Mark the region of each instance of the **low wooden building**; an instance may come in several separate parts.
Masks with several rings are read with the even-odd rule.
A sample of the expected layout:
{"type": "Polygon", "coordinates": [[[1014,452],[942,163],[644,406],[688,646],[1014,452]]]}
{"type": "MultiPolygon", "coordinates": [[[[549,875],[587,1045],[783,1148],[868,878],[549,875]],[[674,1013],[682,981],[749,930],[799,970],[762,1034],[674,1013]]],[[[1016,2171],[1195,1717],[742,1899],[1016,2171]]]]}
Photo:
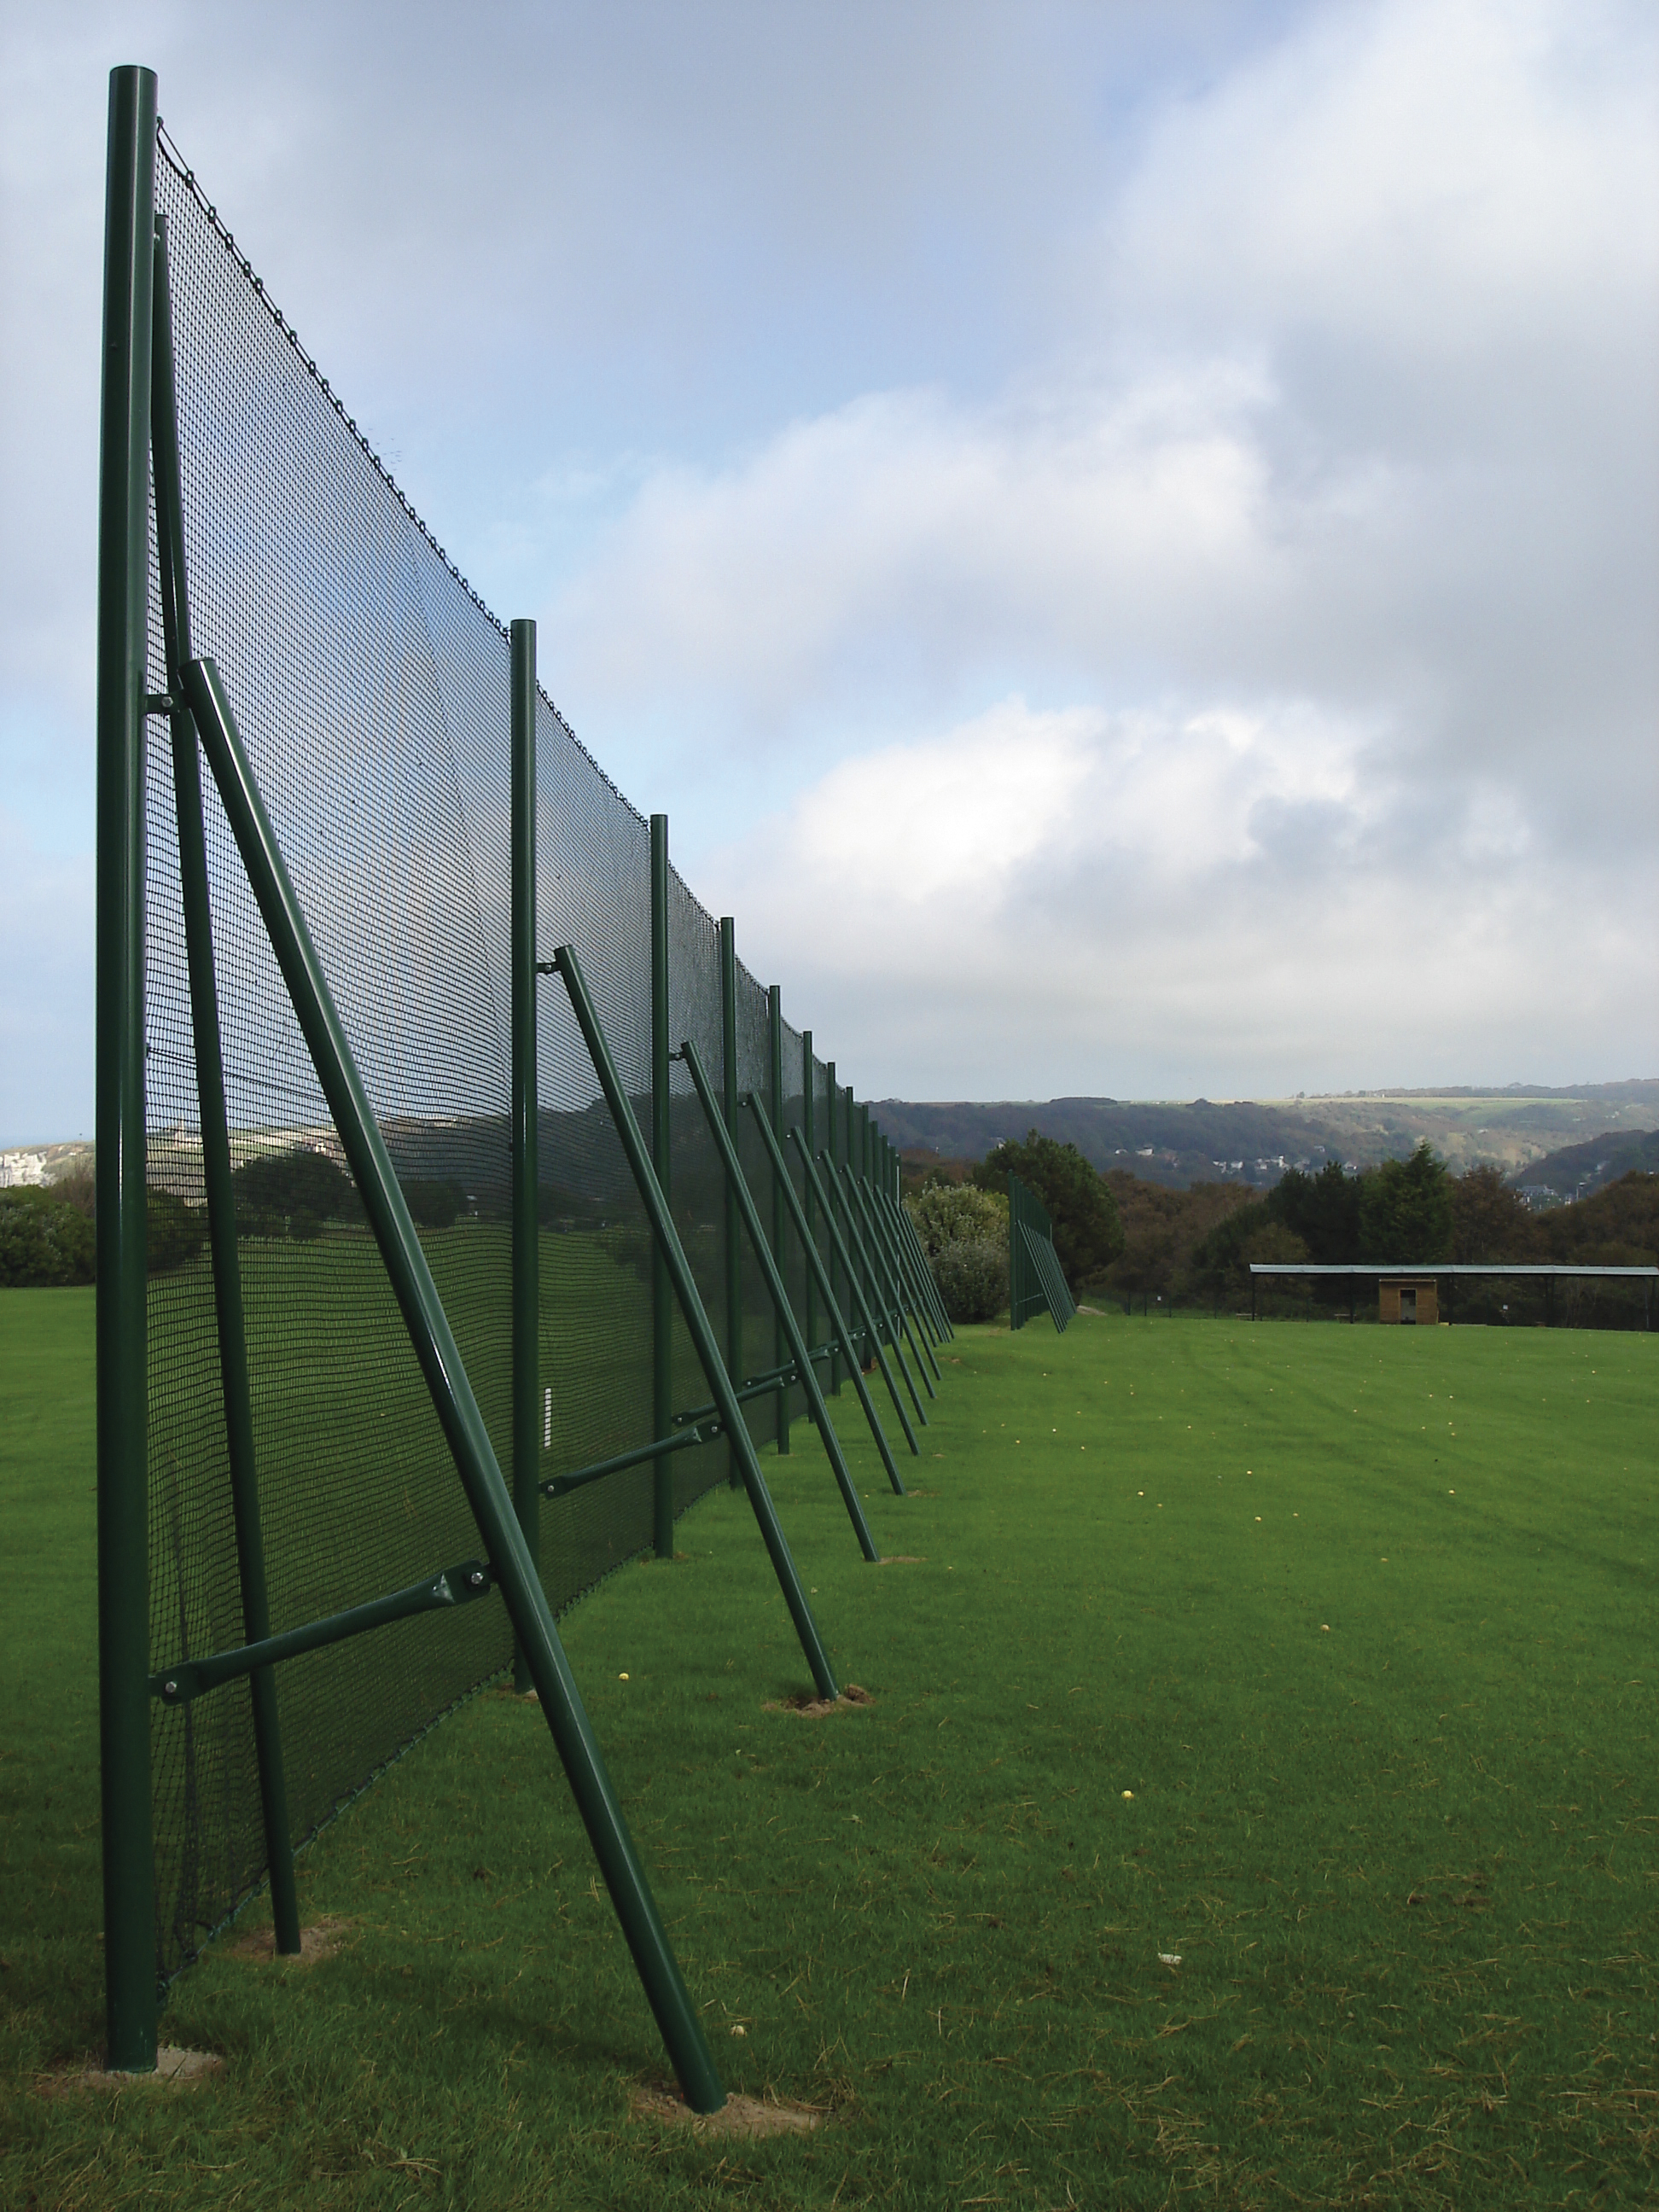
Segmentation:
{"type": "Polygon", "coordinates": [[[1434,1325],[1438,1322],[1437,1280],[1431,1276],[1419,1279],[1389,1278],[1379,1280],[1379,1321],[1383,1323],[1434,1325]]]}

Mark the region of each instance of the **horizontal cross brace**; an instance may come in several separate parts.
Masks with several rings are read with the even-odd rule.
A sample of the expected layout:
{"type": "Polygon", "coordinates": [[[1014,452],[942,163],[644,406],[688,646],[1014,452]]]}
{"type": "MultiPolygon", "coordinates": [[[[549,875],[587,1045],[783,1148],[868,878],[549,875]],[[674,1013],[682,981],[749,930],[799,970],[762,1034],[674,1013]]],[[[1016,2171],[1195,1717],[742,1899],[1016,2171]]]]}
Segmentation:
{"type": "MultiPolygon", "coordinates": [[[[746,1379],[736,1394],[740,1403],[799,1380],[798,1364],[792,1360],[761,1375],[746,1379]]],[[[676,1425],[703,1421],[716,1412],[713,1403],[674,1415],[676,1425]]],[[[814,1364],[827,1358],[840,1347],[833,1339],[810,1351],[808,1357],[814,1364]]]]}
{"type": "Polygon", "coordinates": [[[694,1417],[700,1425],[566,1474],[544,1480],[538,1486],[542,1495],[557,1498],[589,1483],[671,1452],[711,1441],[722,1431],[722,1423],[712,1417],[715,1409],[710,1407],[694,1417]]]}
{"type": "Polygon", "coordinates": [[[418,1613],[459,1606],[486,1595],[494,1585],[490,1567],[483,1562],[470,1559],[398,1591],[275,1636],[200,1659],[183,1661],[149,1677],[149,1692],[170,1705],[182,1705],[209,1690],[264,1667],[418,1613]]]}

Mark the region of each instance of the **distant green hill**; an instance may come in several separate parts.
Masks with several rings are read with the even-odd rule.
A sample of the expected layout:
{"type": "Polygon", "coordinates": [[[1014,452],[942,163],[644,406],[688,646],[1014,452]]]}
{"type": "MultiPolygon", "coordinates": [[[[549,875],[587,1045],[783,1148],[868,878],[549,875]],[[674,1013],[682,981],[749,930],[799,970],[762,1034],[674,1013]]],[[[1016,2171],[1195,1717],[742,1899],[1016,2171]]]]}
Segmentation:
{"type": "Polygon", "coordinates": [[[1613,1153],[1608,1147],[1643,1143],[1659,1125],[1659,1081],[1645,1080],[1565,1088],[1512,1085],[1498,1091],[1449,1085],[1435,1091],[1401,1090],[1254,1102],[1139,1102],[1078,1097],[1041,1101],[915,1103],[886,1098],[872,1103],[884,1131],[902,1149],[936,1152],[941,1158],[978,1160],[1002,1139],[1024,1137],[1029,1130],[1076,1146],[1099,1170],[1127,1170],[1146,1181],[1180,1188],[1201,1181],[1229,1181],[1265,1188],[1290,1164],[1316,1171],[1333,1158],[1362,1167],[1406,1156],[1425,1139],[1456,1174],[1479,1164],[1494,1165],[1516,1182],[1548,1181],[1541,1164],[1588,1148],[1595,1161],[1621,1159],[1607,1175],[1653,1162],[1651,1153],[1613,1153]],[[1586,1140],[1587,1129],[1607,1133],[1586,1140]]]}
{"type": "Polygon", "coordinates": [[[1508,1179],[1513,1186],[1542,1186],[1553,1190],[1563,1199],[1571,1199],[1582,1186],[1584,1195],[1605,1187],[1634,1169],[1659,1173],[1659,1132],[1607,1131],[1588,1141],[1557,1149],[1514,1172],[1508,1179]]]}

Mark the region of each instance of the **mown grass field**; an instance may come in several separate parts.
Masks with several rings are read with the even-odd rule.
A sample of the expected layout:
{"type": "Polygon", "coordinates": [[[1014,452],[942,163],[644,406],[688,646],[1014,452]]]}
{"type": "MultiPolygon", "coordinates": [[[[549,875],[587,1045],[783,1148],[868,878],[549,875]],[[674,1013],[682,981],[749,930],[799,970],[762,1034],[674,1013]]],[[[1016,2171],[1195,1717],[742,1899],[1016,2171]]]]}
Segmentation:
{"type": "Polygon", "coordinates": [[[681,1522],[684,1562],[630,1568],[566,1617],[567,1644],[730,2086],[822,2105],[826,2124],[800,2140],[705,2142],[630,2114],[630,2090],[663,2075],[661,2055],[535,1707],[487,1693],[423,1743],[302,1857],[304,1911],[349,1922],[339,1954],[306,1969],[215,1951],[174,1986],[164,2033],[225,2055],[225,2074],[190,2093],[39,2094],[54,2068],[95,2048],[100,2029],[89,1292],[9,1292],[0,1301],[0,1477],[14,1584],[0,1621],[3,2063],[0,2203],[27,2206],[702,2206],[1607,2205],[1651,2202],[1659,2185],[1659,1784],[1655,1724],[1656,1346],[1641,1336],[1079,1317],[1071,1332],[963,1330],[908,1500],[890,1497],[846,1392],[841,1423],[883,1547],[916,1564],[864,1566],[816,1446],[765,1462],[838,1668],[876,1701],[817,1723],[768,1707],[805,1677],[744,1500],[721,1490],[681,1522]]]}

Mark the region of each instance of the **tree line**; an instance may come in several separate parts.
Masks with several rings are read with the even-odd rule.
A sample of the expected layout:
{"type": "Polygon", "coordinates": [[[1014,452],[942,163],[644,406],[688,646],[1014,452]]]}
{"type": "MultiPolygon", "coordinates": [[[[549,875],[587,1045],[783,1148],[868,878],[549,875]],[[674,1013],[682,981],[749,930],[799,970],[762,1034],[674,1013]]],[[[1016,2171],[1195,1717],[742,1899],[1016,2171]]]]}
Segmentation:
{"type": "MultiPolygon", "coordinates": [[[[1075,1146],[1032,1132],[998,1145],[982,1161],[906,1162],[907,1200],[957,1319],[989,1318],[997,1223],[968,1196],[1006,1199],[1000,1224],[1001,1304],[1006,1299],[1006,1187],[1011,1170],[1036,1193],[1053,1219],[1056,1254],[1075,1297],[1118,1297],[1127,1307],[1194,1305],[1234,1310],[1250,1304],[1250,1263],[1306,1261],[1363,1269],[1367,1264],[1659,1265],[1659,1175],[1635,1170],[1577,1205],[1535,1214],[1491,1165],[1454,1176],[1425,1142],[1405,1158],[1351,1172],[1334,1161],[1315,1174],[1291,1169],[1265,1194],[1236,1183],[1200,1182],[1176,1190],[1115,1168],[1099,1174],[1075,1146]],[[977,1247],[970,1264],[951,1251],[953,1238],[977,1247]]],[[[1455,1309],[1466,1319],[1540,1319],[1545,1293],[1535,1285],[1459,1285],[1455,1309]]],[[[1580,1285],[1562,1293],[1577,1320],[1621,1318],[1633,1295],[1639,1318],[1640,1293],[1580,1285]]],[[[1349,1300],[1346,1283],[1289,1279],[1274,1285],[1274,1296],[1294,1305],[1349,1300]]]]}

